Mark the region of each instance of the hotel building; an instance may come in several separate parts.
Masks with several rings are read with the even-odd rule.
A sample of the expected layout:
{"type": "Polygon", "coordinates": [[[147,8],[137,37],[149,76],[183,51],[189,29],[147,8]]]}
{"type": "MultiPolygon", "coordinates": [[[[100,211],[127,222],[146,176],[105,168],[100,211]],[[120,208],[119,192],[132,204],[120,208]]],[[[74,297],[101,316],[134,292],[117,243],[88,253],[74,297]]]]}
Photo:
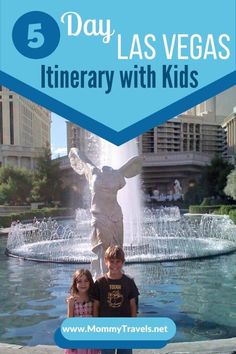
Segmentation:
{"type": "Polygon", "coordinates": [[[233,121],[235,121],[235,114],[230,114],[236,103],[236,88],[235,86],[230,89],[213,98],[206,101],[161,125],[150,130],[139,137],[139,142],[140,154],[145,156],[143,171],[144,186],[147,192],[152,194],[153,190],[158,190],[160,193],[167,194],[173,191],[173,184],[175,179],[179,180],[184,193],[188,190],[189,186],[195,184],[201,174],[202,167],[210,163],[212,159],[215,155],[221,156],[227,159],[232,163],[234,160],[232,155],[236,148],[235,143],[236,130],[233,121]]]}
{"type": "Polygon", "coordinates": [[[49,111],[38,105],[7,89],[1,86],[0,87],[0,166],[10,165],[30,169],[34,169],[36,164],[36,160],[43,152],[43,148],[48,144],[50,144],[50,135],[51,115],[49,111]]]}
{"type": "Polygon", "coordinates": [[[223,123],[222,125],[225,130],[226,130],[227,136],[227,146],[228,150],[227,153],[228,157],[231,162],[235,163],[236,151],[236,106],[235,106],[232,113],[227,117],[225,118],[223,123]]]}
{"type": "MultiPolygon", "coordinates": [[[[180,182],[184,194],[188,190],[189,186],[194,184],[200,176],[203,167],[211,162],[212,158],[217,155],[227,158],[236,152],[236,122],[235,113],[230,114],[236,104],[236,88],[234,87],[221,94],[200,104],[159,126],[155,127],[138,137],[139,151],[144,158],[143,169],[143,186],[146,192],[152,194],[153,190],[157,190],[161,193],[166,194],[173,192],[173,184],[176,179],[180,182]]],[[[73,123],[67,122],[67,141],[68,151],[73,147],[78,147],[87,154],[91,156],[96,155],[92,150],[98,146],[94,142],[94,135],[86,131],[73,123]]]]}

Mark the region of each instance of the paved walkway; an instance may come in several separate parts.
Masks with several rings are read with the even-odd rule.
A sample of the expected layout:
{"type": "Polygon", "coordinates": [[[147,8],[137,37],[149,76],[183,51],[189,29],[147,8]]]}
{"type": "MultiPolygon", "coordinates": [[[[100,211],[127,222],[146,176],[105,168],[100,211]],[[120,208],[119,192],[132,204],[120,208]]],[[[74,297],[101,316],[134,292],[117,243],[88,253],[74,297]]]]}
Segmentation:
{"type": "MultiPolygon", "coordinates": [[[[206,341],[187,343],[175,343],[167,345],[166,347],[160,350],[134,350],[134,354],[152,354],[156,353],[161,354],[236,354],[236,338],[232,338],[230,339],[218,340],[206,341]]],[[[34,347],[30,347],[0,343],[0,354],[62,354],[63,350],[54,346],[43,346],[39,345],[34,347]]]]}

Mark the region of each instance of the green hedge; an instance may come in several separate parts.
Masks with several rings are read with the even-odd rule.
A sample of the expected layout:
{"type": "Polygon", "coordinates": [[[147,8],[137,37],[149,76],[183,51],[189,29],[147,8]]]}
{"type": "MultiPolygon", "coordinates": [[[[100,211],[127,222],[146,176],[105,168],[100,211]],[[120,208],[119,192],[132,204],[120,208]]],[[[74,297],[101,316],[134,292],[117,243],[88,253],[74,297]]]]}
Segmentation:
{"type": "Polygon", "coordinates": [[[232,210],[236,210],[236,205],[222,205],[219,210],[218,208],[215,212],[215,214],[225,215],[229,215],[230,211],[232,210]]]}
{"type": "Polygon", "coordinates": [[[192,213],[197,213],[201,214],[206,213],[212,213],[220,215],[228,215],[231,210],[236,210],[236,205],[212,205],[208,206],[198,205],[191,205],[189,208],[189,212],[192,213]]]}
{"type": "Polygon", "coordinates": [[[216,211],[220,210],[221,206],[222,205],[201,206],[203,205],[190,205],[189,208],[189,213],[198,214],[210,213],[214,213],[216,211]]]}
{"type": "Polygon", "coordinates": [[[236,205],[223,205],[205,206],[193,205],[189,207],[189,212],[195,214],[213,213],[219,215],[229,215],[229,216],[234,222],[236,225],[236,205]]]}
{"type": "Polygon", "coordinates": [[[229,216],[233,221],[236,225],[236,209],[232,209],[231,211],[230,209],[229,216]]]}
{"type": "Polygon", "coordinates": [[[44,209],[40,209],[30,210],[25,212],[19,213],[15,213],[9,214],[5,216],[0,216],[0,227],[8,227],[11,225],[12,221],[16,221],[18,220],[22,221],[27,220],[33,220],[34,217],[38,218],[36,219],[41,219],[45,217],[47,218],[50,217],[66,217],[70,216],[73,217],[74,215],[74,210],[70,208],[42,208],[44,209]]]}

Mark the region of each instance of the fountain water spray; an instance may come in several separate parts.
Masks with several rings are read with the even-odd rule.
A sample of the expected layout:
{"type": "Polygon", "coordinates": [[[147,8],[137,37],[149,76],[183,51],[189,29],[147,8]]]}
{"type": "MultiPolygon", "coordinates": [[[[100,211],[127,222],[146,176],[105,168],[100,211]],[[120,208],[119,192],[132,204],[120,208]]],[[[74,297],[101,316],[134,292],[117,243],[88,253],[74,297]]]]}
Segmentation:
{"type": "MultiPolygon", "coordinates": [[[[212,256],[234,252],[236,249],[236,227],[232,221],[228,216],[207,215],[197,216],[183,216],[179,219],[174,220],[174,218],[168,220],[157,210],[145,209],[141,228],[142,238],[139,243],[124,244],[127,263],[179,260],[212,256]]],[[[8,255],[36,261],[78,263],[90,263],[95,257],[90,248],[90,242],[88,236],[91,231],[90,222],[89,218],[84,220],[86,212],[82,209],[77,211],[78,218],[80,222],[71,221],[63,225],[58,222],[50,220],[40,222],[36,225],[29,224],[25,225],[21,224],[17,224],[12,226],[8,237],[7,250],[8,255]]]]}

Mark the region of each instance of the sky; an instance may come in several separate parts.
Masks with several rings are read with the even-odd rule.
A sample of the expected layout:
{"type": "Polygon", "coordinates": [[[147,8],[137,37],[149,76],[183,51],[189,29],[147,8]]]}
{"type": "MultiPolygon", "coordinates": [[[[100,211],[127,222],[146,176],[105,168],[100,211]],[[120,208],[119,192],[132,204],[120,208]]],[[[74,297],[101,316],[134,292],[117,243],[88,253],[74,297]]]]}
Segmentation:
{"type": "Polygon", "coordinates": [[[66,126],[66,120],[63,118],[54,113],[52,113],[51,117],[52,121],[51,130],[51,145],[52,157],[55,158],[61,156],[67,155],[67,147],[66,126]]]}

